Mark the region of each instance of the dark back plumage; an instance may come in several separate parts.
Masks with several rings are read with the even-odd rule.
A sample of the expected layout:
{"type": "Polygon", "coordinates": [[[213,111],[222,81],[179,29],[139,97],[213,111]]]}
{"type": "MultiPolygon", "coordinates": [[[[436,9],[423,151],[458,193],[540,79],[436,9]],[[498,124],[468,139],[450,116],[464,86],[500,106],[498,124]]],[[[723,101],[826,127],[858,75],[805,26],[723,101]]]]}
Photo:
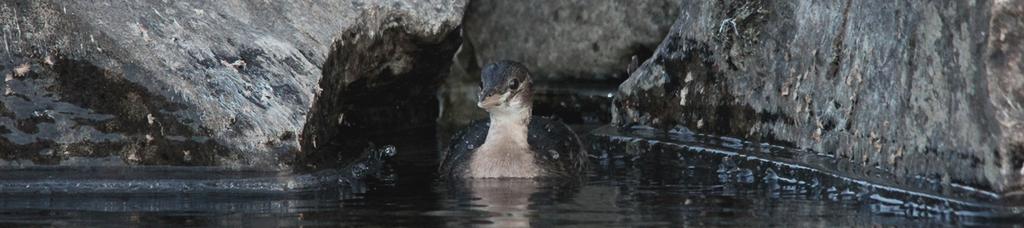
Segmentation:
{"type": "MultiPolygon", "coordinates": [[[[587,153],[577,135],[566,125],[559,121],[544,117],[533,116],[528,127],[528,142],[534,154],[535,161],[540,168],[543,176],[550,177],[572,177],[583,173],[588,167],[587,153]]],[[[490,119],[481,119],[473,122],[466,128],[454,135],[446,151],[439,170],[444,178],[459,178],[467,175],[469,170],[468,165],[473,152],[483,144],[486,138],[490,123],[490,119]]]]}

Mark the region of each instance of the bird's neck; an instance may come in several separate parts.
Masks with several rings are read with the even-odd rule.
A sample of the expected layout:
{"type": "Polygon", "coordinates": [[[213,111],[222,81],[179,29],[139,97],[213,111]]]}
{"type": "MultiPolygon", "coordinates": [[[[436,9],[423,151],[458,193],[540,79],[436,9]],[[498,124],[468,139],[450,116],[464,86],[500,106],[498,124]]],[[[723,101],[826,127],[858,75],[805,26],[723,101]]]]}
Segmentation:
{"type": "Polygon", "coordinates": [[[507,107],[489,111],[490,119],[490,125],[485,143],[491,142],[494,143],[500,141],[504,143],[510,143],[514,145],[519,145],[528,148],[527,143],[528,127],[532,113],[532,107],[529,105],[524,105],[520,107],[507,107]]]}
{"type": "Polygon", "coordinates": [[[473,156],[470,162],[470,175],[479,178],[500,178],[504,177],[521,178],[530,178],[540,175],[540,170],[535,164],[533,155],[527,141],[528,127],[532,110],[528,107],[497,111],[489,109],[491,122],[485,141],[473,156]]]}

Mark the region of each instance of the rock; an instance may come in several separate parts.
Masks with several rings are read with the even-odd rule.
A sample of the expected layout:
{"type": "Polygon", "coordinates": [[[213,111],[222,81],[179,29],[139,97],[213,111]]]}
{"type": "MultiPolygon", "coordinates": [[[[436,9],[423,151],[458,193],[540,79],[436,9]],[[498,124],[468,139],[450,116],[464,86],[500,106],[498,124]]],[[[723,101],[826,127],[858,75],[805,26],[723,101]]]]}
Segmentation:
{"type": "MultiPolygon", "coordinates": [[[[451,34],[459,22],[466,3],[460,0],[400,1],[356,1],[272,2],[256,0],[202,2],[120,1],[19,1],[0,2],[3,45],[0,50],[4,94],[0,98],[0,158],[7,160],[29,160],[36,164],[59,164],[72,157],[119,157],[124,163],[146,165],[205,165],[286,169],[302,149],[299,141],[308,137],[308,121],[320,121],[310,115],[311,109],[322,110],[327,100],[336,101],[349,93],[338,89],[357,82],[396,80],[421,62],[410,50],[426,51],[458,41],[451,34]],[[397,57],[389,60],[375,53],[333,53],[339,51],[368,50],[373,44],[387,49],[397,57]],[[341,73],[339,62],[362,64],[365,74],[341,73]],[[380,39],[385,35],[401,36],[394,39],[380,39]]],[[[421,84],[405,89],[430,91],[434,85],[421,84]]],[[[391,88],[358,86],[370,90],[391,88]]]]}
{"type": "Polygon", "coordinates": [[[1024,29],[1024,10],[1021,5],[1007,1],[947,2],[831,1],[787,0],[783,1],[708,1],[684,5],[680,16],[653,56],[645,61],[619,88],[613,107],[613,124],[622,127],[645,125],[665,129],[684,127],[697,131],[787,145],[844,159],[869,167],[877,167],[902,177],[920,177],[948,185],[957,184],[997,192],[1019,190],[1022,185],[1021,172],[1024,165],[1024,143],[1021,106],[1024,77],[1020,70],[1024,29]]]}
{"type": "Polygon", "coordinates": [[[497,60],[510,59],[524,63],[539,80],[587,79],[591,80],[622,79],[627,75],[626,70],[632,56],[637,55],[646,58],[664,35],[678,14],[680,1],[656,0],[630,1],[626,0],[604,1],[544,1],[540,0],[518,1],[480,0],[471,2],[466,10],[465,29],[466,43],[473,46],[476,68],[497,60]]]}

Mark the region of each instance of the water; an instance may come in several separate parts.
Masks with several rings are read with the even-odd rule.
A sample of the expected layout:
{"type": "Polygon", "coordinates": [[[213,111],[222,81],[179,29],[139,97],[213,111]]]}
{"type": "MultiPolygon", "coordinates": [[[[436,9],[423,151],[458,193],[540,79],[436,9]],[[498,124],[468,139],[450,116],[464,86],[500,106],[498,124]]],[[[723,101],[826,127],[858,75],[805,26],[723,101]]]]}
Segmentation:
{"type": "MultiPolygon", "coordinates": [[[[684,150],[668,151],[640,143],[624,143],[620,141],[650,141],[645,137],[605,136],[605,142],[595,144],[611,151],[595,151],[593,170],[584,178],[569,180],[484,180],[449,183],[435,179],[437,147],[433,139],[411,140],[393,150],[383,149],[381,159],[397,153],[395,157],[384,162],[374,159],[364,160],[357,166],[308,174],[277,173],[255,170],[226,170],[215,168],[150,167],[146,168],[109,167],[57,167],[11,168],[0,173],[0,189],[0,225],[109,226],[135,225],[146,226],[233,226],[256,227],[283,226],[398,226],[421,227],[446,226],[551,226],[558,225],[588,227],[658,226],[856,226],[891,225],[921,227],[966,225],[997,225],[1012,226],[1022,221],[1014,217],[996,217],[994,212],[973,210],[954,201],[934,201],[886,192],[883,188],[848,183],[826,176],[794,174],[793,168],[777,166],[749,166],[747,157],[704,154],[684,150]],[[928,212],[930,208],[948,208],[936,213],[928,212]]],[[[705,147],[727,153],[744,142],[725,140],[705,147]]]]}

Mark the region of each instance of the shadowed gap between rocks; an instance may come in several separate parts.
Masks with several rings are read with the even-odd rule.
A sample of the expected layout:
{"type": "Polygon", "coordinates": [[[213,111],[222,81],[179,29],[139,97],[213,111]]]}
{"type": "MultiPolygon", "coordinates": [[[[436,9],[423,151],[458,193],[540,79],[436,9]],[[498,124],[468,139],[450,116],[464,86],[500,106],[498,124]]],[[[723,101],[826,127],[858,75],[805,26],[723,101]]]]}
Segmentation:
{"type": "Polygon", "coordinates": [[[437,88],[447,74],[454,54],[461,42],[459,28],[450,32],[439,42],[433,43],[405,33],[396,28],[389,28],[371,37],[360,36],[358,28],[346,34],[344,42],[336,42],[325,63],[320,87],[322,91],[315,100],[301,137],[302,151],[296,158],[296,170],[309,171],[347,165],[367,152],[382,146],[393,144],[403,135],[417,137],[432,135],[438,114],[437,88]]]}

